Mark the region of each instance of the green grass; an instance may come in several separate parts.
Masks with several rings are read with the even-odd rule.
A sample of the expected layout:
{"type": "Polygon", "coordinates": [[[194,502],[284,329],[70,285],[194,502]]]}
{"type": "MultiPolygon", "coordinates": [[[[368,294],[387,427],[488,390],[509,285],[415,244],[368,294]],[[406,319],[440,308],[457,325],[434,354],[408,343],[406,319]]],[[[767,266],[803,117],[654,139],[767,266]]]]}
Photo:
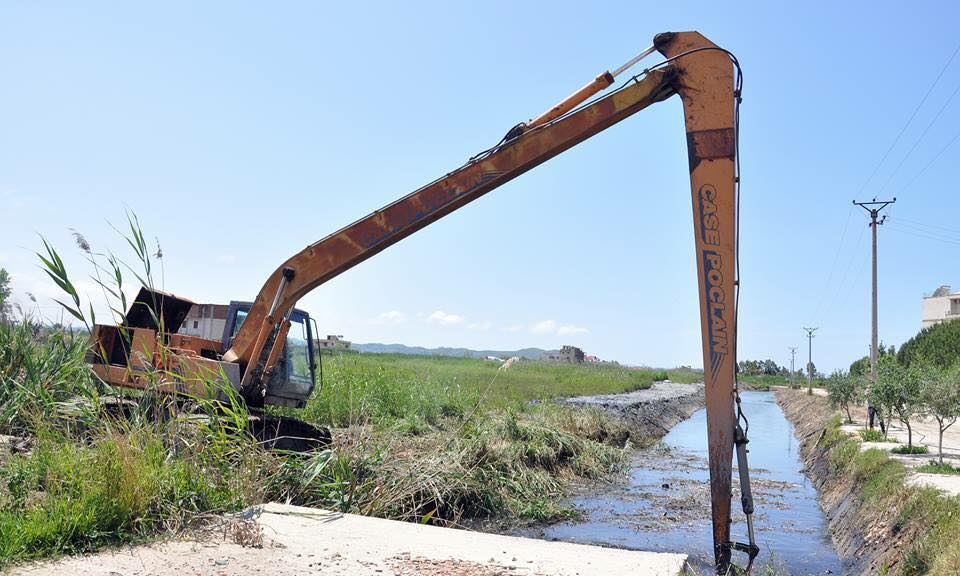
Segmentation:
{"type": "Polygon", "coordinates": [[[878,429],[861,429],[857,431],[863,442],[887,442],[887,436],[878,429]]]}
{"type": "Polygon", "coordinates": [[[51,331],[29,322],[14,324],[0,324],[0,433],[15,434],[29,430],[34,419],[48,420],[58,408],[58,404],[75,397],[96,397],[97,390],[83,361],[83,355],[86,349],[86,339],[81,335],[76,336],[60,331],[51,331]]]}
{"type": "Polygon", "coordinates": [[[771,386],[785,386],[789,385],[789,377],[777,375],[776,376],[766,375],[738,375],[738,381],[748,386],[752,390],[769,391],[771,386]]]}
{"type": "Polygon", "coordinates": [[[927,446],[923,445],[915,445],[911,446],[901,445],[891,449],[891,453],[906,455],[913,455],[928,454],[929,450],[927,446]]]}
{"type": "MultiPolygon", "coordinates": [[[[139,541],[183,529],[213,515],[268,501],[280,501],[389,518],[456,525],[465,519],[483,517],[546,520],[571,516],[561,499],[573,479],[599,477],[619,470],[630,437],[622,426],[600,411],[571,409],[548,401],[561,396],[619,392],[646,388],[665,372],[609,366],[522,363],[500,373],[497,364],[472,359],[349,354],[324,357],[325,385],[296,416],[334,428],[335,444],[327,451],[305,455],[261,452],[243,428],[247,415],[242,405],[197,402],[192,414],[178,414],[166,400],[145,393],[129,396],[139,404],[131,418],[118,420],[106,413],[100,401],[116,391],[93,381],[83,364],[84,338],[18,326],[0,326],[0,416],[0,431],[32,438],[32,451],[0,457],[0,568],[25,560],[94,550],[106,545],[139,541]],[[80,410],[64,411],[64,401],[80,398],[80,410]],[[152,411],[175,415],[160,421],[144,417],[152,411]]],[[[681,371],[671,379],[699,381],[697,371],[681,371]]]]}
{"type": "Polygon", "coordinates": [[[835,474],[850,476],[856,482],[858,496],[865,507],[890,519],[895,533],[913,526],[917,533],[896,572],[887,573],[908,576],[930,575],[939,576],[960,574],[960,541],[955,537],[960,531],[960,498],[944,496],[936,489],[905,485],[907,469],[882,450],[872,449],[861,452],[857,440],[840,431],[841,417],[837,416],[830,421],[819,442],[821,448],[828,451],[831,465],[835,474]]]}
{"type": "Polygon", "coordinates": [[[916,468],[917,471],[923,473],[941,474],[952,475],[960,475],[960,467],[953,466],[949,463],[945,463],[941,464],[937,462],[932,462],[916,468]]]}
{"type": "Polygon", "coordinates": [[[309,419],[338,426],[347,426],[358,423],[390,424],[403,421],[414,429],[436,424],[443,416],[461,417],[472,411],[503,410],[509,408],[522,410],[530,401],[543,401],[566,396],[604,394],[634,391],[647,388],[656,380],[670,378],[679,381],[699,381],[695,372],[668,373],[662,370],[629,368],[612,365],[573,365],[522,361],[503,371],[497,370],[501,364],[478,359],[387,354],[323,354],[325,380],[323,390],[311,399],[303,414],[309,419]]]}
{"type": "Polygon", "coordinates": [[[55,553],[85,552],[110,543],[137,540],[163,529],[177,529],[185,525],[198,514],[234,510],[242,506],[246,496],[239,488],[232,468],[226,461],[203,457],[171,458],[159,435],[142,433],[101,436],[92,446],[71,442],[53,436],[39,440],[30,454],[12,458],[0,472],[0,563],[43,557],[55,553]]]}

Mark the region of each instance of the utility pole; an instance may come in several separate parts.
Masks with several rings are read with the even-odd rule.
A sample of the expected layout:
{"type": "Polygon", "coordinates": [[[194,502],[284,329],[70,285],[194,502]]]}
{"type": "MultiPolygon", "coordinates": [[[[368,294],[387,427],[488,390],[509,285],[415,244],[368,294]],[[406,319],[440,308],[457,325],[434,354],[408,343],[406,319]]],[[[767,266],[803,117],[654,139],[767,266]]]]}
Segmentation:
{"type": "Polygon", "coordinates": [[[794,388],[795,372],[795,358],[797,347],[789,347],[791,354],[790,382],[790,388],[792,389],[794,388]]]}
{"type": "MultiPolygon", "coordinates": [[[[877,228],[884,223],[886,215],[878,220],[879,213],[889,205],[897,202],[895,197],[891,200],[879,201],[875,198],[868,202],[858,202],[854,200],[853,204],[859,206],[868,212],[871,218],[870,226],[872,231],[872,328],[870,353],[871,367],[871,387],[876,384],[878,353],[878,303],[877,258],[877,228]]],[[[869,428],[873,429],[874,412],[872,406],[868,406],[869,420],[869,428]]]]}
{"type": "Polygon", "coordinates": [[[807,327],[802,328],[807,332],[808,342],[808,361],[807,365],[808,379],[808,394],[812,394],[812,386],[814,366],[812,362],[812,340],[814,337],[814,332],[819,328],[817,327],[809,328],[807,327]]]}

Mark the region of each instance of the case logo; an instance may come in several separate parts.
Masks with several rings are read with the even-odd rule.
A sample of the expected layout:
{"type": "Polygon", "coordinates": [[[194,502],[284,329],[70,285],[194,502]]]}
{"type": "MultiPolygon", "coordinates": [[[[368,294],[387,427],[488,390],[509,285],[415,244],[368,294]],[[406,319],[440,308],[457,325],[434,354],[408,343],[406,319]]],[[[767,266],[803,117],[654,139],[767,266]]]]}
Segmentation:
{"type": "Polygon", "coordinates": [[[699,202],[701,239],[704,246],[702,253],[702,272],[705,283],[707,314],[708,344],[711,374],[715,377],[729,352],[728,324],[726,320],[726,312],[731,304],[724,287],[724,275],[733,273],[728,267],[719,251],[721,238],[716,203],[716,188],[709,184],[705,184],[698,190],[699,202]]]}

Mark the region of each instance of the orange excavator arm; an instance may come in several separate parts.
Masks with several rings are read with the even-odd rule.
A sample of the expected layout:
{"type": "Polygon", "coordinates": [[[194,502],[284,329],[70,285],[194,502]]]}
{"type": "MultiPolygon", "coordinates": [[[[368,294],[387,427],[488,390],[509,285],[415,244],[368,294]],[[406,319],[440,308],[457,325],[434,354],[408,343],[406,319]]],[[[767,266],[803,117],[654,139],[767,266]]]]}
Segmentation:
{"type": "MultiPolygon", "coordinates": [[[[247,396],[265,393],[263,374],[269,373],[273,347],[283,345],[275,335],[284,315],[308,292],[433,222],[654,103],[679,93],[683,103],[687,137],[699,285],[715,553],[718,571],[725,573],[730,563],[731,549],[744,550],[749,546],[730,542],[732,460],[738,431],[735,403],[737,231],[737,140],[736,111],[740,90],[734,75],[736,60],[697,32],[658,34],[652,48],[612,74],[606,72],[542,115],[511,130],[505,140],[458,169],[309,246],[283,263],[264,284],[223,361],[240,363],[242,393],[247,396]],[[613,83],[614,76],[655,49],[668,59],[609,94],[583,103],[613,83]]],[[[751,529],[751,558],[755,555],[751,529]]]]}

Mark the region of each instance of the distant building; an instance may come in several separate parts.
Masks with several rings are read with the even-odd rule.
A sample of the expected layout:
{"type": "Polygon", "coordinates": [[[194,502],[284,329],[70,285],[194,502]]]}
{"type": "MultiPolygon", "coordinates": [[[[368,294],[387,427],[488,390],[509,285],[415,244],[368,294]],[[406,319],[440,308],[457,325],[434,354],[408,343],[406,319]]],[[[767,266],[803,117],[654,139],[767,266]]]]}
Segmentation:
{"type": "Polygon", "coordinates": [[[541,361],[571,363],[583,363],[585,356],[583,350],[574,346],[564,345],[560,351],[552,352],[545,352],[541,357],[541,361]]]}
{"type": "Polygon", "coordinates": [[[947,285],[942,285],[930,295],[925,295],[922,304],[922,329],[939,323],[949,321],[960,318],[960,292],[951,292],[951,286],[947,285]]]}
{"type": "Polygon", "coordinates": [[[593,355],[585,355],[584,357],[584,361],[590,363],[598,363],[601,361],[600,360],[597,356],[593,355]]]}
{"type": "Polygon", "coordinates": [[[316,341],[316,346],[318,350],[350,350],[352,342],[344,340],[342,335],[327,335],[326,339],[320,339],[316,341]]]}
{"type": "Polygon", "coordinates": [[[180,328],[179,333],[217,341],[221,340],[226,322],[228,306],[217,304],[193,304],[180,328]]]}

